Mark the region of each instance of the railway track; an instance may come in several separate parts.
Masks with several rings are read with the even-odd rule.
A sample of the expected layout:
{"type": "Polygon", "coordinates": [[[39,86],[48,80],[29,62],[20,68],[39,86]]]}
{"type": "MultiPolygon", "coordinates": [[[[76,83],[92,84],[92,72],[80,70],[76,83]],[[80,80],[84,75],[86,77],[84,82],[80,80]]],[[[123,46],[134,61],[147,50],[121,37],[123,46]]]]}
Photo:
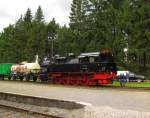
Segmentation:
{"type": "MultiPolygon", "coordinates": [[[[149,92],[141,92],[135,91],[137,92],[125,91],[118,91],[114,90],[110,90],[110,88],[106,89],[105,90],[105,87],[98,88],[100,87],[92,87],[86,88],[88,87],[73,86],[53,85],[37,83],[27,82],[29,83],[21,82],[14,82],[0,81],[0,91],[5,92],[13,93],[14,94],[27,95],[27,97],[23,99],[23,100],[26,105],[26,101],[29,102],[28,98],[31,98],[28,96],[36,96],[36,97],[61,100],[64,103],[63,101],[73,101],[76,103],[82,104],[84,103],[88,103],[88,107],[81,108],[81,107],[76,111],[80,111],[79,115],[81,116],[85,115],[90,117],[87,118],[98,118],[90,116],[92,117],[88,116],[95,111],[96,110],[96,115],[98,112],[99,116],[103,114],[102,112],[105,111],[107,115],[110,114],[111,117],[113,108],[117,108],[116,109],[112,114],[116,114],[116,111],[118,112],[118,116],[123,115],[125,115],[124,111],[127,110],[140,111],[145,112],[149,111],[150,108],[149,103],[150,103],[148,99],[150,95],[149,92]],[[96,108],[95,107],[102,107],[102,109],[100,110],[96,108]],[[109,112],[108,105],[111,109],[112,108],[109,112]],[[93,106],[95,110],[93,111],[92,112],[93,106]],[[117,109],[121,110],[119,112],[117,109]],[[106,110],[105,108],[106,105],[106,110]]],[[[75,115],[79,113],[79,112],[74,112],[76,109],[74,110],[70,110],[71,106],[68,111],[69,111],[69,115],[74,116],[73,112],[75,113],[75,115]]],[[[3,97],[4,100],[13,101],[15,97],[12,97],[13,99],[9,99],[10,97],[3,97]]],[[[48,109],[46,112],[44,107],[44,112],[49,113],[52,111],[48,109]]],[[[36,104],[40,102],[34,99],[33,102],[36,104]]],[[[61,106],[64,107],[68,107],[69,105],[64,104],[61,106]]],[[[67,117],[70,118],[79,118],[79,116],[74,117],[67,117]]],[[[43,105],[49,105],[47,104],[51,102],[47,102],[43,105]]],[[[139,114],[139,112],[135,112],[132,114],[139,114]]],[[[52,107],[50,106],[56,107],[51,104],[48,108],[52,107]]],[[[128,118],[126,117],[117,117],[120,118],[128,118]]],[[[136,118],[144,118],[139,116],[136,118]]],[[[61,114],[57,115],[60,116],[64,116],[61,114]]],[[[1,100],[1,96],[0,99],[0,103],[2,103],[1,100]]],[[[132,116],[129,111],[129,113],[128,114],[132,116]]],[[[146,118],[150,118],[150,117],[144,117],[146,118]]],[[[54,113],[58,113],[57,111],[54,113]]],[[[114,116],[114,118],[118,118],[116,117],[114,116]]],[[[43,103],[44,102],[40,100],[43,103]]],[[[145,114],[141,113],[143,114],[142,116],[145,114]]],[[[31,113],[33,112],[28,112],[31,113]]]]}
{"type": "Polygon", "coordinates": [[[78,111],[85,107],[82,104],[70,101],[59,100],[55,99],[51,99],[38,97],[23,95],[8,93],[0,92],[0,118],[5,118],[9,116],[11,117],[8,118],[16,118],[16,116],[12,116],[12,115],[16,114],[20,116],[22,118],[59,118],[67,118],[65,117],[74,118],[72,117],[79,114],[74,113],[74,111],[78,111]],[[22,117],[23,116],[25,117],[22,117]],[[28,116],[30,117],[27,117],[28,116]]]}
{"type": "MultiPolygon", "coordinates": [[[[91,89],[105,89],[120,90],[125,90],[129,91],[127,90],[136,91],[150,91],[150,87],[125,87],[127,86],[123,87],[119,86],[106,85],[92,86],[85,86],[71,85],[67,85],[67,87],[72,87],[70,88],[74,87],[73,88],[79,87],[77,88],[81,87],[79,88],[84,88],[88,89],[86,88],[91,89]]],[[[38,82],[30,81],[26,81],[14,80],[16,81],[12,80],[0,80],[1,81],[16,82],[20,83],[24,82],[25,83],[40,84],[49,85],[61,87],[59,86],[64,87],[66,87],[66,85],[57,84],[47,83],[49,82],[44,82],[36,81],[38,82]]]]}
{"type": "Polygon", "coordinates": [[[59,117],[51,115],[38,112],[29,110],[22,108],[18,108],[13,106],[3,105],[0,104],[0,108],[4,110],[5,111],[5,115],[3,115],[3,114],[4,113],[0,113],[1,114],[0,117],[2,115],[5,117],[5,116],[9,116],[13,114],[15,113],[13,112],[20,114],[20,115],[24,115],[25,118],[28,114],[30,117],[31,118],[35,116],[37,118],[62,118],[64,117],[59,117]],[[11,114],[10,112],[11,110],[11,114]]]}

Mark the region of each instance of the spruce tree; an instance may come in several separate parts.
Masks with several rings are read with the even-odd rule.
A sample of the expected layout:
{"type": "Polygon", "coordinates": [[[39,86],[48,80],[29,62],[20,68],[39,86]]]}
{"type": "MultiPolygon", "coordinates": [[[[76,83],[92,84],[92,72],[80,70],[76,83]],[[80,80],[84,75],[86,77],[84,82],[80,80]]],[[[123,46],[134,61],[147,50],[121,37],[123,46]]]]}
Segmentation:
{"type": "Polygon", "coordinates": [[[44,18],[43,11],[41,7],[42,6],[39,6],[35,14],[35,16],[34,20],[39,23],[44,22],[44,18]]]}
{"type": "Polygon", "coordinates": [[[46,30],[44,19],[43,11],[41,7],[42,6],[39,6],[35,14],[32,24],[32,28],[30,40],[28,42],[28,47],[30,47],[30,60],[33,60],[35,56],[36,55],[38,54],[40,58],[42,58],[44,54],[45,47],[43,46],[45,46],[46,30]]]}
{"type": "Polygon", "coordinates": [[[31,24],[32,20],[32,15],[31,10],[32,9],[28,8],[25,14],[24,19],[25,23],[30,24],[31,24]]]}
{"type": "Polygon", "coordinates": [[[70,21],[70,27],[74,30],[84,31],[86,29],[84,29],[86,25],[86,20],[87,14],[88,10],[87,12],[89,5],[88,7],[89,3],[88,5],[88,0],[73,0],[72,4],[71,5],[70,21]]]}
{"type": "Polygon", "coordinates": [[[149,21],[150,17],[150,7],[148,3],[147,5],[147,1],[143,0],[140,0],[132,2],[132,9],[133,9],[131,13],[132,15],[132,27],[131,36],[132,40],[130,40],[130,45],[132,50],[131,50],[134,54],[135,55],[135,59],[138,63],[139,64],[143,64],[144,67],[146,67],[146,63],[150,60],[149,59],[150,56],[148,52],[150,51],[149,45],[150,45],[149,41],[150,31],[150,19],[149,21]]]}

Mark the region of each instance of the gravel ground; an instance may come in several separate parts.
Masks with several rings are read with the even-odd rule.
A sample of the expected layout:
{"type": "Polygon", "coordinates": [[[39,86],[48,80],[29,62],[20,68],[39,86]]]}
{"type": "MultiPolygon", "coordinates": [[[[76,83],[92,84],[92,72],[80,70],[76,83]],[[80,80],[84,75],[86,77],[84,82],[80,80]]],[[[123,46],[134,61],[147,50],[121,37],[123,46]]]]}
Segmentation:
{"type": "Polygon", "coordinates": [[[84,118],[150,118],[150,113],[148,112],[141,112],[129,110],[122,110],[116,109],[109,107],[88,107],[84,109],[86,110],[85,111],[84,118]]]}
{"type": "Polygon", "coordinates": [[[104,89],[94,89],[78,87],[58,86],[53,85],[41,84],[28,83],[26,82],[24,83],[18,82],[0,81],[0,92],[5,92],[16,93],[20,94],[31,95],[48,98],[55,99],[57,99],[81,102],[88,103],[89,106],[84,109],[84,111],[81,110],[80,112],[78,111],[73,113],[79,114],[79,116],[77,117],[73,115],[71,115],[73,116],[68,118],[150,118],[150,99],[149,101],[150,96],[150,92],[148,91],[144,92],[132,91],[124,91],[104,89]]]}
{"type": "Polygon", "coordinates": [[[73,110],[69,110],[54,108],[43,107],[32,105],[25,104],[21,103],[11,102],[3,100],[0,100],[0,103],[4,105],[15,106],[13,107],[22,108],[28,110],[30,110],[30,112],[19,112],[11,109],[1,108],[0,106],[0,118],[48,118],[41,115],[32,114],[34,111],[46,114],[54,115],[55,116],[59,116],[65,118],[150,118],[150,113],[146,112],[142,112],[127,110],[122,110],[116,109],[109,107],[101,107],[87,106],[83,109],[73,110]]]}
{"type": "MultiPolygon", "coordinates": [[[[11,112],[11,110],[6,110],[4,107],[5,112],[1,112],[0,110],[0,116],[3,115],[7,115],[7,114],[13,116],[11,117],[9,118],[17,118],[14,116],[11,115],[15,114],[14,112],[16,112],[16,114],[17,115],[21,115],[22,113],[24,117],[25,116],[25,118],[27,117],[26,116],[30,116],[30,115],[34,118],[38,117],[39,118],[47,118],[43,116],[40,116],[32,114],[30,113],[36,112],[46,114],[60,117],[67,118],[75,118],[82,117],[84,115],[83,111],[84,113],[84,109],[70,110],[63,109],[52,107],[45,107],[33,105],[25,104],[21,103],[13,102],[2,100],[0,100],[0,104],[3,105],[10,106],[23,109],[28,110],[31,112],[29,113],[23,113],[14,111],[11,112]]],[[[21,117],[17,117],[18,118],[23,118],[21,117]]],[[[8,117],[3,117],[6,118],[8,117]]]]}
{"type": "Polygon", "coordinates": [[[14,111],[16,110],[8,109],[0,107],[0,118],[46,118],[46,117],[38,115],[32,114],[33,113],[20,112],[14,111]]]}

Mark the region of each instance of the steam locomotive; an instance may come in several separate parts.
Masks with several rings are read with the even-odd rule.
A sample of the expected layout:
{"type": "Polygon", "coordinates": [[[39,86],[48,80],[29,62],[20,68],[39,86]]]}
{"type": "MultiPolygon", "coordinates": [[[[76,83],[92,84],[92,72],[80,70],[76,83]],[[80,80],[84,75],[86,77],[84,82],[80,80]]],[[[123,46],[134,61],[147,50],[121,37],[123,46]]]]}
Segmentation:
{"type": "Polygon", "coordinates": [[[59,55],[55,56],[55,61],[54,59],[53,63],[47,64],[47,63],[46,59],[41,66],[41,70],[39,74],[39,77],[41,81],[48,81],[55,84],[75,85],[93,85],[110,84],[114,81],[113,80],[116,76],[116,71],[117,71],[115,62],[114,61],[113,55],[109,50],[105,49],[104,49],[99,52],[85,53],[81,53],[76,59],[73,53],[68,54],[68,56],[66,57],[60,57],[59,55]]]}
{"type": "Polygon", "coordinates": [[[28,63],[26,62],[19,64],[0,64],[0,78],[4,79],[4,78],[8,77],[9,80],[12,79],[14,80],[19,79],[21,80],[26,79],[26,81],[32,80],[35,81],[39,78],[42,82],[43,81],[49,82],[55,84],[76,85],[94,85],[111,84],[116,76],[117,72],[116,66],[113,55],[108,49],[104,49],[99,52],[83,53],[81,53],[77,58],[73,53],[69,53],[67,56],[63,57],[57,55],[50,61],[46,59],[40,65],[38,62],[38,57],[36,57],[36,61],[32,63],[28,63]]]}

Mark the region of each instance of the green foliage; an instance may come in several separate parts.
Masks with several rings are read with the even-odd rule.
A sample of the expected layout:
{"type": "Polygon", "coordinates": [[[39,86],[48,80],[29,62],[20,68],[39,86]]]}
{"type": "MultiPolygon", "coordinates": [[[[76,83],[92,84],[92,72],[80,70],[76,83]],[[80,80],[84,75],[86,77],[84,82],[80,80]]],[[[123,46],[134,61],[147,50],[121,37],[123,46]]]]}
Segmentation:
{"type": "Polygon", "coordinates": [[[27,25],[31,25],[32,20],[32,16],[31,9],[28,8],[24,17],[24,21],[26,24],[27,25]]]}
{"type": "Polygon", "coordinates": [[[0,33],[0,62],[18,62],[26,60],[29,61],[34,61],[34,55],[38,54],[42,58],[46,55],[51,55],[52,39],[54,44],[54,54],[58,54],[65,55],[66,53],[73,52],[78,55],[80,52],[93,51],[98,51],[102,48],[107,48],[111,49],[114,54],[117,63],[120,65],[137,72],[140,71],[141,67],[147,68],[150,64],[150,53],[149,55],[150,47],[150,6],[148,1],[144,0],[73,0],[71,6],[70,20],[69,27],[65,26],[61,27],[56,23],[54,19],[47,23],[45,23],[43,12],[41,7],[39,6],[34,16],[32,14],[31,9],[27,9],[26,13],[18,19],[16,23],[5,28],[3,32],[0,33]],[[125,57],[124,48],[128,48],[127,56],[127,60],[125,62],[125,57]]]}
{"type": "Polygon", "coordinates": [[[28,9],[23,17],[21,16],[15,25],[10,25],[9,27],[5,28],[0,37],[0,56],[1,62],[10,62],[17,63],[23,61],[34,61],[35,57],[35,56],[37,53],[40,57],[44,56],[45,46],[46,31],[46,27],[44,21],[43,12],[40,6],[38,8],[34,18],[33,17],[30,9],[28,9]]]}
{"type": "Polygon", "coordinates": [[[80,5],[79,5],[77,0],[74,0],[71,7],[70,28],[74,31],[76,30],[77,33],[76,44],[79,45],[80,51],[86,51],[99,50],[99,48],[107,48],[112,49],[113,52],[116,58],[116,61],[121,64],[121,65],[133,70],[134,71],[139,71],[141,64],[143,64],[145,68],[146,64],[146,63],[150,61],[149,49],[150,49],[149,45],[150,23],[149,25],[150,17],[150,10],[149,12],[150,6],[147,1],[143,0],[137,0],[133,1],[129,0],[110,0],[106,1],[102,0],[90,0],[86,2],[86,6],[84,6],[82,0],[80,1],[80,5]],[[124,60],[125,58],[124,48],[128,48],[128,60],[126,61],[124,60]],[[85,9],[84,13],[80,7],[84,8],[85,9]],[[82,17],[80,17],[81,15],[82,13],[82,17]]]}
{"type": "Polygon", "coordinates": [[[44,17],[43,12],[41,6],[39,6],[36,13],[35,14],[35,19],[34,20],[38,23],[40,23],[44,21],[44,17]]]}

